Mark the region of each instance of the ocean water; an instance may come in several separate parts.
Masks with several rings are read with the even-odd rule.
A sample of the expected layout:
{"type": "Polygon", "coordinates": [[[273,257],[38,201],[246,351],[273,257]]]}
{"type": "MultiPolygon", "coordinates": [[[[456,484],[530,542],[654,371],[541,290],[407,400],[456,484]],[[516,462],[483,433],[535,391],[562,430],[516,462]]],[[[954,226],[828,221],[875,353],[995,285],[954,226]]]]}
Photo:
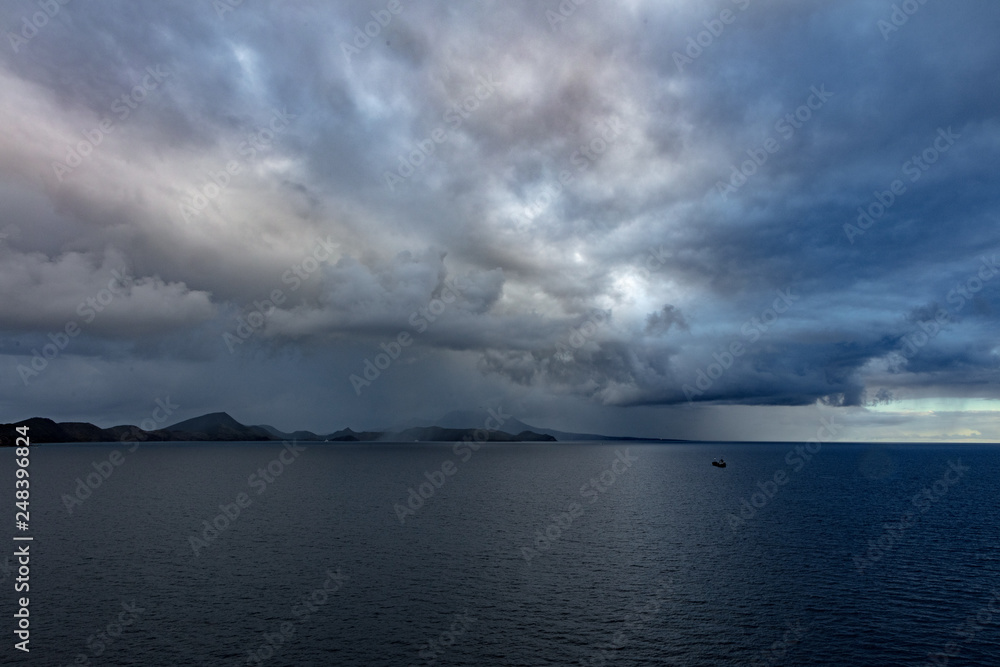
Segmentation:
{"type": "MultiPolygon", "coordinates": [[[[811,454],[787,443],[673,445],[618,443],[486,444],[476,450],[444,444],[170,444],[146,444],[131,452],[120,445],[38,445],[31,450],[31,654],[13,650],[15,595],[11,557],[3,564],[4,664],[71,665],[680,665],[1000,665],[1000,448],[983,445],[858,445],[830,443],[811,454]],[[720,454],[729,464],[725,470],[709,465],[720,454]]],[[[0,459],[0,481],[13,489],[13,450],[0,459]]]]}

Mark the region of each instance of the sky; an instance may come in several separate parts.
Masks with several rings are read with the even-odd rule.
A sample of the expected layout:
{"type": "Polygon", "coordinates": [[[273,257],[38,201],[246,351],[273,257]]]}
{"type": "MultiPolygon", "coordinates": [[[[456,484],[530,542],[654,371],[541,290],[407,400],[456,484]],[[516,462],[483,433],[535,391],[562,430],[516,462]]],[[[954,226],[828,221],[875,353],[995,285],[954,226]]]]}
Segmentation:
{"type": "Polygon", "coordinates": [[[502,410],[529,424],[571,431],[715,440],[1000,441],[1000,189],[995,176],[1000,157],[1000,6],[995,1],[775,0],[357,1],[199,2],[11,0],[0,12],[0,422],[42,416],[61,421],[165,425],[215,410],[284,429],[384,428],[438,418],[454,410],[502,410]]]}

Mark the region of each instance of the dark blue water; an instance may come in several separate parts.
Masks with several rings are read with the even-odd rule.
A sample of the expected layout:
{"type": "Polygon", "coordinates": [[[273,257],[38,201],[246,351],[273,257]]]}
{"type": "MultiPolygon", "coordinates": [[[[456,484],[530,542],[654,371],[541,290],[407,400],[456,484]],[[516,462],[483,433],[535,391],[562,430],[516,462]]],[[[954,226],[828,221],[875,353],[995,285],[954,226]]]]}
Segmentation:
{"type": "MultiPolygon", "coordinates": [[[[14,573],[1,571],[5,623],[2,662],[47,665],[671,665],[925,665],[930,655],[951,653],[948,665],[1000,665],[1000,524],[996,512],[1000,475],[1000,448],[970,445],[873,446],[826,444],[808,460],[788,444],[740,445],[504,444],[454,452],[450,444],[324,445],[316,442],[277,461],[282,444],[145,445],[130,454],[120,446],[42,445],[32,449],[31,654],[13,651],[14,573]],[[87,499],[67,509],[65,497],[117,448],[125,458],[87,499]],[[413,513],[398,511],[423,482],[425,498],[413,513]],[[218,533],[203,531],[223,510],[236,518],[218,520],[218,533]],[[730,463],[724,471],[709,465],[720,454],[730,463]]],[[[0,487],[13,489],[13,450],[5,450],[0,467],[0,487]]]]}

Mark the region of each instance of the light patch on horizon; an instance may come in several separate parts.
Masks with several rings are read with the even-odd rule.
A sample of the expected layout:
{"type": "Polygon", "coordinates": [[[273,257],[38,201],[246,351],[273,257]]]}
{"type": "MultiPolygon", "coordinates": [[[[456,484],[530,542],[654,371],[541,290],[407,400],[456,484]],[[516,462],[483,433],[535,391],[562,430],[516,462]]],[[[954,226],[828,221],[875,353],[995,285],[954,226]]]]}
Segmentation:
{"type": "Polygon", "coordinates": [[[885,403],[869,406],[868,409],[876,413],[922,414],[926,415],[943,412],[960,412],[995,413],[1000,420],[1000,398],[928,397],[930,398],[910,398],[894,400],[889,403],[885,403]]]}

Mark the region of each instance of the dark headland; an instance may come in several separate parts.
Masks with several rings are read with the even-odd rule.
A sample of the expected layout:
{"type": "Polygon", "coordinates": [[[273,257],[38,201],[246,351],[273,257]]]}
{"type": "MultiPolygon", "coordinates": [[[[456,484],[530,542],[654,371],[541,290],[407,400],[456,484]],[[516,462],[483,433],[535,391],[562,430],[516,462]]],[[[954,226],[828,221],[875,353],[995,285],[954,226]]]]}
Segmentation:
{"type": "MultiPolygon", "coordinates": [[[[36,417],[9,424],[0,424],[0,446],[13,446],[17,427],[27,426],[32,444],[45,443],[156,442],[312,441],[317,442],[453,442],[468,438],[483,442],[549,442],[571,440],[649,440],[589,434],[571,433],[533,427],[512,418],[505,421],[503,430],[487,428],[459,428],[434,425],[420,425],[376,431],[357,431],[347,428],[327,434],[318,434],[305,430],[283,432],[269,425],[243,425],[224,411],[206,414],[155,430],[145,430],[133,425],[124,425],[102,428],[87,422],[55,422],[51,419],[36,417]]],[[[456,419],[457,412],[442,418],[443,424],[456,419]]]]}

